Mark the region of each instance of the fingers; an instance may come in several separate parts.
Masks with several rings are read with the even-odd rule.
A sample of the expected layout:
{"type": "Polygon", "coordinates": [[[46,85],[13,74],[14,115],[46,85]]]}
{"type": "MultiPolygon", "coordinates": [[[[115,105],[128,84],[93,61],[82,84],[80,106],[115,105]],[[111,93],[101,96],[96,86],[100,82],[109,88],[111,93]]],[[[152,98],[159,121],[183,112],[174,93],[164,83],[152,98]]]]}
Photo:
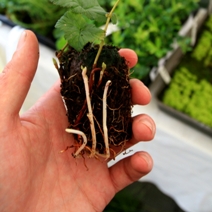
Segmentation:
{"type": "MultiPolygon", "coordinates": [[[[153,164],[152,160],[148,153],[142,152],[134,154],[133,156],[124,159],[120,161],[116,164],[110,168],[110,174],[116,193],[122,189],[128,185],[142,177],[151,171],[153,164]]],[[[149,117],[145,115],[140,115],[133,118],[133,137],[129,143],[128,141],[127,147],[131,146],[139,141],[151,140],[154,136],[155,132],[155,124],[153,120],[149,117]]],[[[132,100],[133,104],[139,104],[144,105],[149,103],[151,99],[151,94],[147,87],[140,81],[133,78],[130,82],[132,90],[132,100]]],[[[133,50],[127,49],[119,49],[119,54],[126,59],[129,69],[136,65],[138,58],[136,54],[133,50]]]]}
{"type": "Polygon", "coordinates": [[[39,55],[39,51],[38,42],[36,36],[32,32],[27,30],[23,32],[21,36],[18,44],[17,49],[13,56],[11,61],[7,64],[3,72],[0,76],[0,87],[1,91],[1,106],[4,110],[4,114],[8,115],[16,115],[18,114],[30,87],[30,85],[36,71],[39,55]]]}
{"type": "Polygon", "coordinates": [[[129,67],[130,68],[134,67],[137,63],[138,59],[137,55],[133,50],[129,49],[125,49],[127,48],[124,49],[120,49],[119,52],[120,56],[124,57],[127,63],[127,64],[129,67]]]}
{"type": "Polygon", "coordinates": [[[148,116],[144,114],[142,114],[135,117],[133,117],[133,121],[132,126],[133,135],[132,139],[128,142],[127,143],[126,147],[128,148],[140,141],[148,141],[153,139],[155,135],[156,130],[156,126],[154,121],[153,120],[153,119],[148,116]]]}
{"type": "MultiPolygon", "coordinates": [[[[138,116],[133,118],[133,123],[132,127],[133,133],[133,138],[128,142],[126,146],[127,148],[135,144],[140,141],[145,141],[152,140],[154,137],[156,129],[155,123],[154,122],[149,116],[145,115],[140,115],[138,116]]],[[[132,79],[131,78],[130,83],[132,90],[132,103],[134,104],[145,105],[149,103],[151,99],[151,94],[149,90],[140,80],[136,79],[132,79]]],[[[121,49],[120,51],[119,49],[119,54],[124,57],[129,63],[129,67],[133,67],[137,62],[138,59],[136,54],[133,50],[127,49],[121,49]]]]}
{"type": "Polygon", "coordinates": [[[122,189],[132,183],[138,180],[150,172],[153,166],[153,161],[151,157],[148,153],[144,152],[138,152],[133,155],[124,159],[123,159],[111,167],[109,169],[110,176],[116,192],[120,191],[122,189]]]}
{"type": "Polygon", "coordinates": [[[132,79],[131,78],[130,83],[132,90],[132,103],[134,104],[145,105],[149,103],[151,99],[151,94],[149,90],[140,80],[136,79],[132,79]]]}
{"type": "MultiPolygon", "coordinates": [[[[139,80],[135,79],[131,79],[130,82],[133,91],[132,94],[132,98],[133,104],[139,104],[144,105],[149,103],[151,98],[151,96],[150,92],[146,86],[139,80]]],[[[131,68],[137,64],[138,60],[137,54],[133,50],[124,48],[126,49],[120,49],[119,52],[120,55],[125,58],[129,67],[130,68],[131,68]]]]}

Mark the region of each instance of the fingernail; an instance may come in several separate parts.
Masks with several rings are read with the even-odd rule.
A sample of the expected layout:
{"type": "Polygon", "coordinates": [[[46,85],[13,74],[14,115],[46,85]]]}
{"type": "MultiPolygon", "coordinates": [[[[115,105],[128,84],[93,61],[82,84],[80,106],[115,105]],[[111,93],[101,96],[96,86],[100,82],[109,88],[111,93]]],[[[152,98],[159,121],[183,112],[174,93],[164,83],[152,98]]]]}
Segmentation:
{"type": "Polygon", "coordinates": [[[138,153],[140,157],[142,157],[147,163],[151,162],[149,160],[149,157],[145,154],[147,153],[142,152],[140,152],[138,153]]]}
{"type": "Polygon", "coordinates": [[[141,159],[144,159],[148,165],[150,168],[152,164],[152,159],[146,154],[148,153],[143,152],[139,152],[139,156],[143,158],[141,159]]]}
{"type": "Polygon", "coordinates": [[[22,49],[23,44],[24,45],[26,38],[27,34],[26,31],[23,31],[20,37],[18,42],[17,49],[18,51],[21,47],[22,49]]]}
{"type": "Polygon", "coordinates": [[[146,119],[142,119],[140,120],[142,123],[143,124],[147,127],[153,132],[154,130],[152,124],[149,120],[146,119]]]}

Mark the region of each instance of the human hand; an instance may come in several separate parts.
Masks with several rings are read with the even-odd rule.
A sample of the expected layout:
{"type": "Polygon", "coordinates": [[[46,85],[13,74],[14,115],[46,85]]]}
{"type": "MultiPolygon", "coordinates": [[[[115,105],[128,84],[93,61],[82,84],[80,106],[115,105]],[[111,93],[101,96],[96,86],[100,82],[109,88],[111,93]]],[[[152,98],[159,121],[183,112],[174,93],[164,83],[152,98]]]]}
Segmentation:
{"type": "MultiPolygon", "coordinates": [[[[0,84],[1,96],[0,100],[2,111],[0,115],[0,136],[1,140],[0,159],[0,211],[5,212],[22,211],[20,212],[36,211],[40,212],[45,211],[58,212],[79,211],[102,211],[117,192],[148,173],[152,168],[153,163],[151,158],[147,152],[138,152],[133,155],[122,160],[109,168],[106,161],[100,161],[94,158],[73,158],[70,150],[63,153],[59,153],[62,149],[74,143],[73,136],[65,132],[68,125],[65,108],[60,95],[60,90],[59,81],[29,110],[20,117],[19,112],[26,96],[35,73],[37,66],[39,55],[38,43],[34,34],[30,31],[25,31],[19,42],[18,47],[11,60],[0,75],[0,84]],[[85,169],[85,163],[89,170],[85,169]]],[[[142,114],[133,118],[133,137],[128,143],[128,148],[141,140],[145,141],[150,140],[154,137],[155,129],[155,125],[152,119],[146,115],[142,114]]],[[[147,88],[138,80],[131,80],[132,92],[132,100],[134,104],[145,104],[149,103],[151,96],[147,88]]]]}

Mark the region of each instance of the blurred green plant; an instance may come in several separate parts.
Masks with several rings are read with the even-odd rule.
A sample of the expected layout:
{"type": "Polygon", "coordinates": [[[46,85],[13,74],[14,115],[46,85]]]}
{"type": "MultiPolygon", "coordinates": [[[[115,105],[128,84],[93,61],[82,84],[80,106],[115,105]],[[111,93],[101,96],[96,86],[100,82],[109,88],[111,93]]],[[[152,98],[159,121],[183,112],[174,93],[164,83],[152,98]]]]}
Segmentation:
{"type": "Polygon", "coordinates": [[[64,8],[54,5],[47,0],[1,0],[0,5],[0,11],[1,13],[6,15],[10,20],[19,25],[25,28],[31,29],[37,33],[46,36],[50,38],[53,38],[54,25],[64,12],[64,8]]]}
{"type": "Polygon", "coordinates": [[[165,91],[162,97],[162,101],[166,104],[186,114],[200,122],[212,128],[212,100],[211,102],[212,94],[212,72],[211,68],[212,62],[212,53],[211,49],[212,41],[212,16],[210,16],[206,22],[200,35],[197,43],[193,51],[185,56],[178,67],[175,71],[171,83],[165,91]]]}
{"type": "Polygon", "coordinates": [[[6,0],[1,0],[0,3],[0,14],[5,14],[6,6],[6,0]]]}
{"type": "Polygon", "coordinates": [[[165,56],[168,51],[171,50],[174,38],[185,51],[188,49],[190,43],[188,38],[183,38],[178,35],[178,32],[184,22],[190,13],[197,9],[199,0],[132,0],[126,0],[120,2],[116,11],[119,23],[119,27],[121,30],[112,34],[109,39],[112,44],[117,46],[131,48],[135,50],[139,58],[139,63],[134,70],[133,77],[141,79],[148,74],[152,67],[157,65],[158,61],[161,57],[165,56]]]}
{"type": "MultiPolygon", "coordinates": [[[[178,32],[183,23],[191,12],[198,8],[198,4],[199,0],[130,0],[120,1],[120,2],[115,12],[118,18],[120,31],[115,32],[109,37],[107,42],[122,48],[124,47],[134,49],[138,55],[139,59],[139,62],[131,76],[139,79],[143,79],[148,74],[152,67],[157,65],[158,61],[161,57],[165,56],[168,51],[172,49],[172,45],[174,38],[182,47],[184,51],[188,50],[189,44],[190,43],[188,38],[183,38],[178,36],[178,32]]],[[[64,12],[65,8],[62,8],[49,2],[49,0],[0,0],[0,9],[1,13],[5,14],[14,22],[26,28],[32,29],[39,34],[56,39],[56,45],[58,49],[61,49],[65,43],[62,32],[54,28],[54,25],[64,12]]],[[[114,0],[98,0],[101,6],[107,11],[109,11],[114,3],[114,0]]]]}
{"type": "MultiPolygon", "coordinates": [[[[175,74],[171,83],[169,87],[165,92],[162,100],[165,104],[170,106],[186,114],[200,122],[212,128],[212,101],[210,101],[212,94],[212,84],[204,79],[199,81],[197,76],[193,74],[185,67],[181,67],[176,70],[175,74]]],[[[211,75],[212,77],[212,72],[211,75]]]]}
{"type": "Polygon", "coordinates": [[[205,26],[204,30],[199,39],[199,41],[197,45],[192,54],[192,57],[199,61],[203,61],[204,65],[210,67],[212,67],[212,47],[211,49],[212,43],[212,16],[209,16],[209,17],[206,23],[205,22],[205,26]]]}

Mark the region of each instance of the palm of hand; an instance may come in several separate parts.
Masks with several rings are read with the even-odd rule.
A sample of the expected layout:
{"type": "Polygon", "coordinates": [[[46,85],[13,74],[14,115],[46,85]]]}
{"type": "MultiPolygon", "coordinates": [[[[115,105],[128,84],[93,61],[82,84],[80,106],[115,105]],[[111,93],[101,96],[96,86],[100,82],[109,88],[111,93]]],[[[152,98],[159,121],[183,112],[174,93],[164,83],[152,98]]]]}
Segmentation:
{"type": "Polygon", "coordinates": [[[101,162],[95,159],[89,159],[85,161],[89,171],[85,166],[83,158],[74,159],[71,154],[72,150],[62,153],[59,152],[73,141],[72,135],[63,132],[67,125],[64,108],[61,100],[59,96],[54,95],[54,101],[48,101],[51,95],[48,98],[44,97],[39,103],[39,105],[47,105],[43,107],[36,106],[32,109],[20,119],[13,120],[11,124],[13,129],[11,133],[6,136],[6,141],[4,146],[1,150],[2,158],[4,158],[4,167],[1,167],[1,183],[11,186],[4,188],[5,198],[8,198],[1,207],[10,211],[24,211],[23,208],[27,211],[52,211],[59,206],[63,209],[78,211],[77,208],[82,206],[89,211],[96,207],[96,211],[101,211],[115,193],[115,189],[112,184],[106,162],[101,162]],[[49,103],[55,104],[53,108],[49,107],[49,103]],[[98,207],[94,204],[98,201],[98,207]],[[59,111],[56,115],[54,111],[59,111]],[[11,203],[16,201],[16,205],[11,203]]]}
{"type": "MultiPolygon", "coordinates": [[[[36,69],[38,57],[34,52],[38,52],[38,46],[35,36],[28,30],[24,38],[24,43],[15,54],[12,60],[7,66],[4,71],[0,76],[0,89],[5,91],[0,95],[1,106],[4,112],[0,114],[0,136],[1,140],[0,159],[0,211],[64,211],[102,211],[108,203],[118,191],[149,172],[152,167],[152,161],[149,155],[143,152],[136,154],[121,161],[108,169],[106,162],[93,159],[73,158],[71,154],[72,149],[61,154],[59,151],[74,143],[72,135],[64,132],[65,129],[68,125],[64,107],[59,92],[59,85],[58,83],[51,89],[27,112],[19,117],[19,112],[25,98],[36,69]],[[23,66],[26,57],[30,61],[23,66]]],[[[128,146],[130,146],[141,140],[149,140],[153,138],[154,134],[154,123],[147,115],[141,115],[134,118],[133,123],[133,132],[134,136],[128,146]]],[[[145,104],[149,102],[150,98],[150,94],[144,87],[140,81],[132,80],[132,101],[137,104],[145,104]],[[143,96],[142,100],[139,96],[143,96]]]]}

